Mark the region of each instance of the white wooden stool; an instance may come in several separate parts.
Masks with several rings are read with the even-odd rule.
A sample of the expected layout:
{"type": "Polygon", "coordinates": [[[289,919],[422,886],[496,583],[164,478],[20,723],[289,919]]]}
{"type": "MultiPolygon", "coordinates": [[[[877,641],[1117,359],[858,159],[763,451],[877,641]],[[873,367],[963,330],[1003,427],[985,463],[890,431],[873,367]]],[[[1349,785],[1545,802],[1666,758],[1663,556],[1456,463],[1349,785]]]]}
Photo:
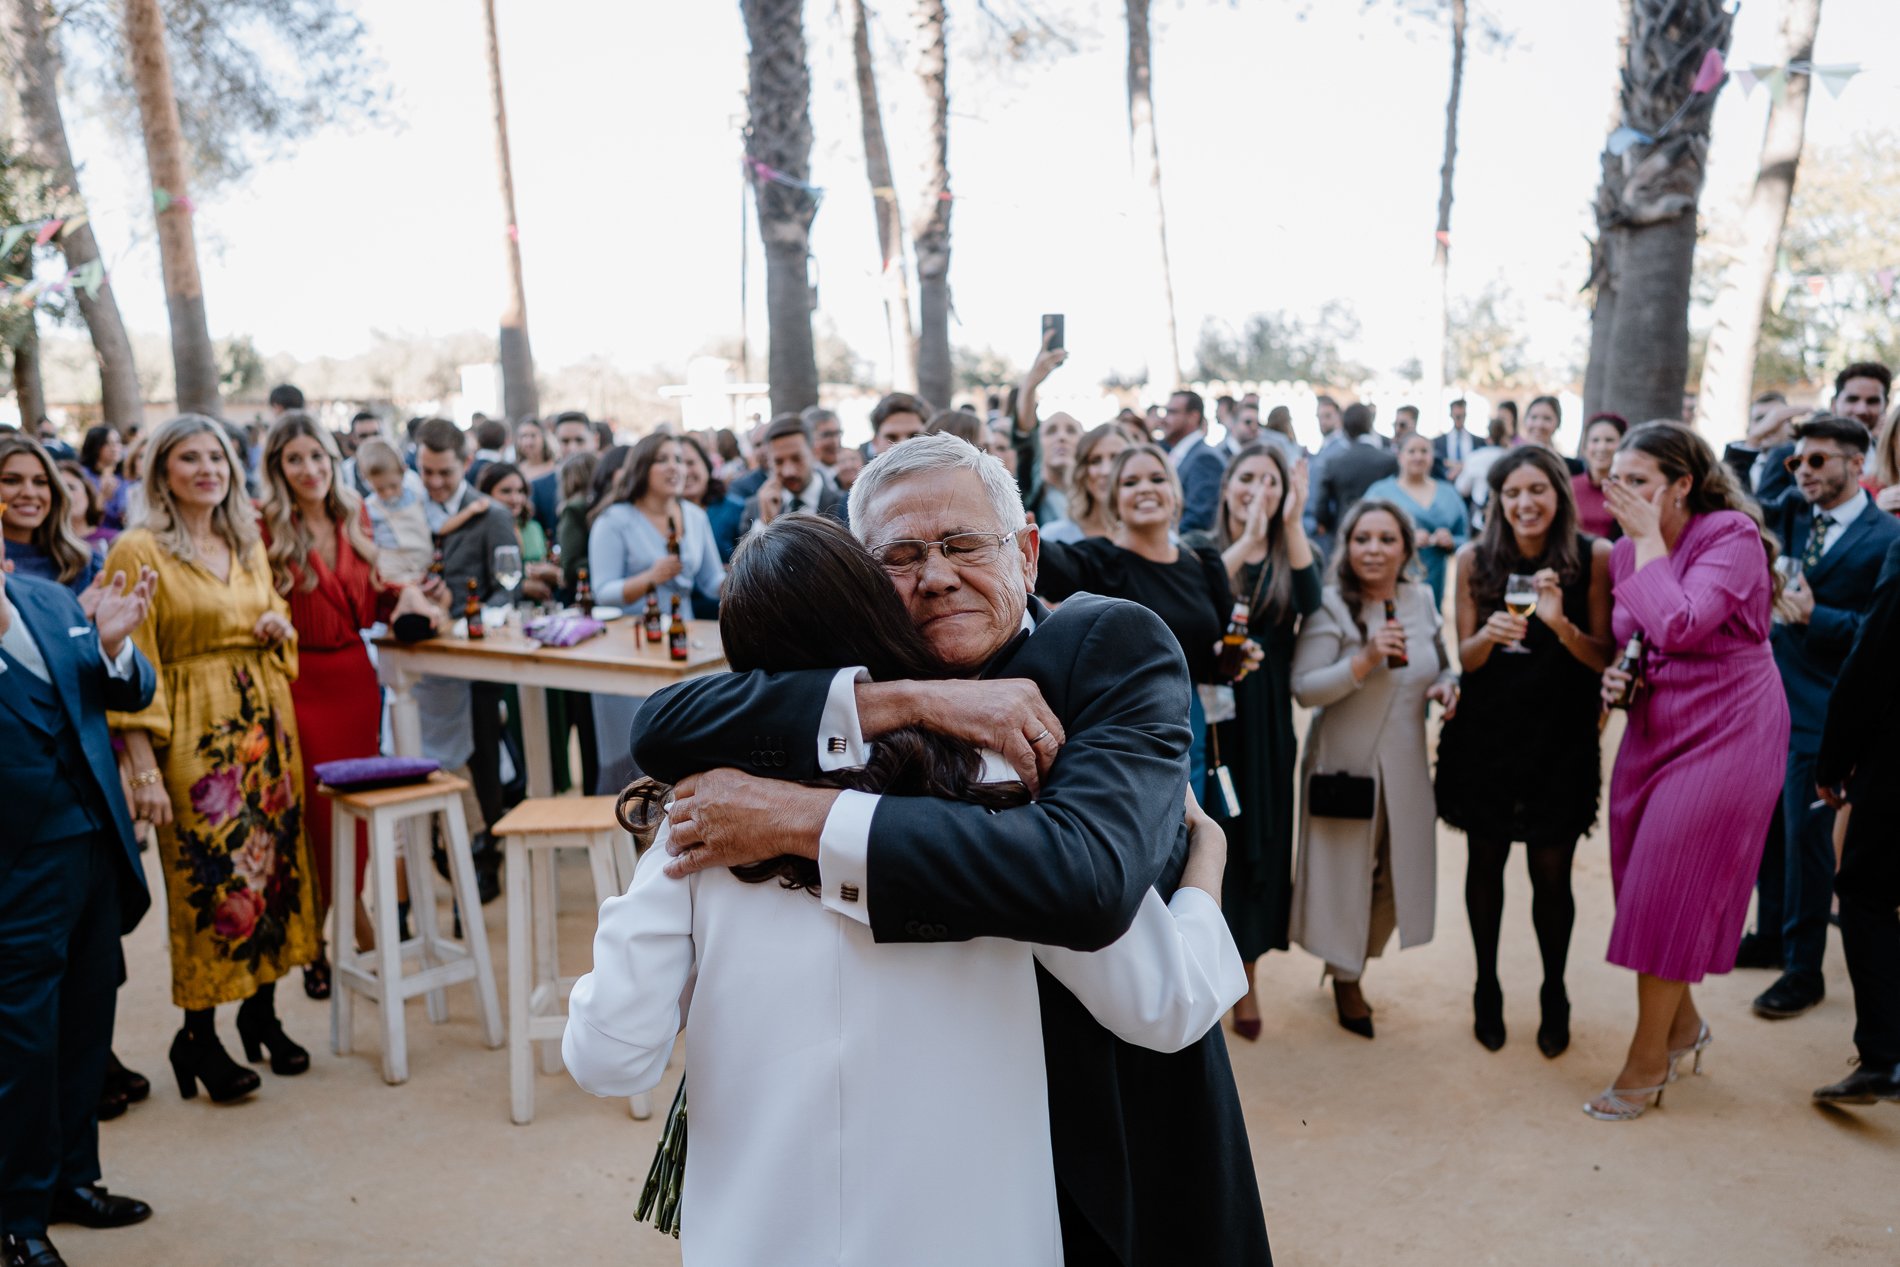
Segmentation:
{"type": "Polygon", "coordinates": [[[461,797],[467,782],[439,771],[422,783],[358,792],[321,789],[332,801],[333,892],[331,940],[335,962],[330,1046],[338,1056],[352,1051],[354,993],[380,1002],[384,1033],[383,1072],[386,1083],[399,1084],[408,1079],[404,1002],[422,993],[430,1022],[440,1024],[448,1020],[445,986],[473,980],[487,1047],[498,1048],[504,1041],[501,1015],[461,797]],[[353,951],[356,825],[364,822],[369,837],[368,888],[374,911],[376,948],[366,952],[353,951]],[[442,935],[435,900],[436,877],[430,854],[430,825],[437,814],[444,818],[444,842],[451,874],[450,888],[459,910],[463,934],[459,940],[442,935]],[[404,859],[416,934],[405,942],[400,931],[396,877],[397,853],[404,859]]]}
{"type": "MultiPolygon", "coordinates": [[[[504,843],[508,927],[509,1033],[512,1121],[527,1125],[534,1117],[533,1046],[539,1042],[541,1072],[553,1074],[562,1070],[560,1047],[566,1024],[565,999],[577,978],[559,976],[554,859],[557,848],[587,849],[597,905],[624,891],[631,879],[634,857],[631,839],[615,819],[615,796],[531,798],[518,804],[490,832],[504,843]]],[[[651,1115],[650,1095],[643,1093],[630,1098],[631,1116],[643,1120],[651,1115]]]]}

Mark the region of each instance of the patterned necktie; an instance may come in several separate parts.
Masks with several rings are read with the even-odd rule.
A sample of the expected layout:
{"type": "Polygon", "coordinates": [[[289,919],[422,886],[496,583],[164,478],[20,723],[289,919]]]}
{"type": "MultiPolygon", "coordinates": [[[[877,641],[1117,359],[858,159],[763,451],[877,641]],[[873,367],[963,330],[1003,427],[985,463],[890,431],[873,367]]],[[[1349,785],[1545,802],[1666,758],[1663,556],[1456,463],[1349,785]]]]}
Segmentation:
{"type": "Polygon", "coordinates": [[[1831,523],[1831,517],[1817,506],[1813,512],[1813,517],[1802,561],[1802,569],[1804,573],[1813,569],[1821,560],[1827,530],[1831,523]]]}

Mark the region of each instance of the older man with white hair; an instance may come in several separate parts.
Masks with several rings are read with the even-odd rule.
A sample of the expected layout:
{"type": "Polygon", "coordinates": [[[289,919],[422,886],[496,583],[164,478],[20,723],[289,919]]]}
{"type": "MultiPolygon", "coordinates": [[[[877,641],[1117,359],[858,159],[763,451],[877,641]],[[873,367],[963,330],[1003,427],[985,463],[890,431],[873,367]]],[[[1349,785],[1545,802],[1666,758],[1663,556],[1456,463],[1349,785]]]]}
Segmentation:
{"type": "MultiPolygon", "coordinates": [[[[676,786],[669,849],[675,874],[792,854],[818,859],[825,906],[870,927],[880,943],[1000,937],[1093,950],[1127,930],[1147,887],[1171,894],[1187,854],[1182,804],[1187,772],[1189,682],[1178,644],[1152,612],[1126,601],[1080,595],[1053,613],[1032,599],[1040,542],[1003,465],[951,435],[932,435],[895,446],[867,466],[851,491],[850,524],[885,570],[947,672],[944,680],[869,682],[859,670],[731,674],[685,682],[651,697],[636,719],[634,756],[643,770],[676,786]],[[1002,752],[1037,795],[1031,804],[998,812],[950,801],[801,787],[820,772],[860,765],[877,737],[910,725],[926,726],[1002,752]]],[[[1054,1154],[1067,1262],[1264,1264],[1271,1261],[1246,1134],[1220,1029],[1174,1055],[1137,1049],[1114,1038],[1060,985],[1039,972],[1054,1154]]]]}

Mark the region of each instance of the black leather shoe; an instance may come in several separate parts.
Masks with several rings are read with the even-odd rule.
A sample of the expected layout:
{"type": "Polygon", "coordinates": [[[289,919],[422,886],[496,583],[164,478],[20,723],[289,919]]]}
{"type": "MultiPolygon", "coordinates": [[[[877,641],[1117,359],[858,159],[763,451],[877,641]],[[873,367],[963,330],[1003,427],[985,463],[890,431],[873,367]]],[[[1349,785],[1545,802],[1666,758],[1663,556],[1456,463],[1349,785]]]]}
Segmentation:
{"type": "Polygon", "coordinates": [[[205,1040],[194,1040],[189,1030],[180,1029],[171,1047],[169,1057],[182,1098],[195,1098],[198,1085],[202,1083],[213,1102],[222,1104],[239,1100],[255,1092],[261,1084],[261,1078],[255,1071],[242,1067],[232,1060],[214,1035],[205,1040]]]}
{"type": "Polygon", "coordinates": [[[1884,1068],[1862,1065],[1841,1082],[1815,1090],[1811,1096],[1816,1103],[1870,1105],[1880,1101],[1900,1102],[1900,1064],[1884,1068]]]}
{"type": "Polygon", "coordinates": [[[1507,1033],[1503,1017],[1501,987],[1494,981],[1488,987],[1481,983],[1474,989],[1473,1003],[1474,1013],[1473,1035],[1488,1051],[1497,1052],[1505,1044],[1507,1033]]]}
{"type": "Polygon", "coordinates": [[[1365,1015],[1349,1015],[1346,1010],[1344,999],[1341,992],[1341,983],[1335,981],[1334,988],[1337,1023],[1344,1029],[1369,1040],[1373,1039],[1375,1035],[1370,1006],[1365,1004],[1361,995],[1360,1004],[1366,1008],[1365,1015]]]}
{"type": "Polygon", "coordinates": [[[1780,940],[1766,937],[1758,933],[1750,933],[1743,937],[1739,947],[1735,966],[1740,969],[1755,969],[1780,970],[1783,964],[1783,950],[1780,940]]]}
{"type": "Polygon", "coordinates": [[[94,1229],[118,1228],[144,1221],[152,1215],[152,1209],[147,1203],[127,1196],[112,1194],[100,1184],[73,1186],[54,1190],[49,1221],[53,1223],[70,1223],[94,1229]]]}
{"type": "Polygon", "coordinates": [[[236,1019],[236,1027],[247,1059],[253,1064],[263,1059],[265,1049],[269,1051],[269,1066],[274,1074],[281,1076],[296,1076],[308,1070],[310,1063],[309,1053],[286,1035],[278,1017],[270,1013],[248,1012],[241,1006],[236,1019]]]}
{"type": "Polygon", "coordinates": [[[1570,1043],[1570,1006],[1566,991],[1560,982],[1553,987],[1546,985],[1540,992],[1542,1016],[1536,1040],[1540,1051],[1547,1059],[1555,1059],[1567,1049],[1570,1043]]]}
{"type": "Polygon", "coordinates": [[[116,1090],[108,1081],[102,1088],[97,1108],[97,1119],[102,1122],[114,1120],[127,1112],[129,1101],[123,1092],[116,1090]]]}
{"type": "Polygon", "coordinates": [[[50,1241],[43,1236],[17,1236],[9,1232],[0,1243],[0,1254],[3,1258],[5,1267],[67,1267],[66,1262],[50,1241]]]}
{"type": "Polygon", "coordinates": [[[1811,974],[1787,972],[1752,1002],[1753,1010],[1759,1016],[1770,1019],[1787,1019],[1799,1016],[1817,1006],[1825,997],[1824,981],[1819,974],[1811,974]]]}
{"type": "Polygon", "coordinates": [[[144,1101],[150,1094],[151,1084],[145,1076],[127,1068],[109,1051],[104,1084],[108,1090],[122,1093],[127,1102],[133,1104],[144,1101]]]}

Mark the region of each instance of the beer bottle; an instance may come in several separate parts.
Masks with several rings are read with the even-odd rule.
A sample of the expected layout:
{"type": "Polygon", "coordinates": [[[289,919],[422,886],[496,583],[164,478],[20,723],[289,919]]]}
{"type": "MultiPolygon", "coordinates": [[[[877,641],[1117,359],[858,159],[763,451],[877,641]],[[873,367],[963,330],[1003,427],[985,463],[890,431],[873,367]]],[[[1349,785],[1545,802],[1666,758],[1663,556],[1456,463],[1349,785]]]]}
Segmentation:
{"type": "Polygon", "coordinates": [[[656,644],[662,641],[662,615],[657,590],[650,590],[647,596],[644,617],[644,630],[646,642],[656,644]]]}
{"type": "Polygon", "coordinates": [[[434,546],[432,560],[429,570],[430,575],[436,579],[441,580],[444,576],[444,560],[440,539],[437,538],[434,546]]]}
{"type": "Polygon", "coordinates": [[[681,614],[680,605],[680,597],[676,594],[671,599],[671,618],[668,634],[669,653],[672,661],[683,662],[688,659],[689,651],[687,628],[681,614]]]}
{"type": "Polygon", "coordinates": [[[1633,701],[1637,693],[1646,686],[1644,670],[1644,634],[1639,630],[1632,634],[1616,667],[1620,671],[1629,675],[1630,681],[1600,717],[1599,726],[1600,731],[1608,724],[1608,709],[1627,709],[1633,701]]]}
{"type": "MultiPolygon", "coordinates": [[[[1409,666],[1409,656],[1403,652],[1395,652],[1387,656],[1387,667],[1392,670],[1409,666]]],[[[1388,624],[1397,622],[1396,604],[1393,599],[1387,598],[1384,602],[1384,614],[1388,624]]]]}
{"type": "Polygon", "coordinates": [[[1222,642],[1217,661],[1217,671],[1222,680],[1233,681],[1238,679],[1245,665],[1245,644],[1248,634],[1250,611],[1246,601],[1238,601],[1234,605],[1222,642]]]}
{"type": "Polygon", "coordinates": [[[669,514],[668,521],[668,533],[666,541],[666,549],[669,554],[677,558],[681,555],[681,548],[676,519],[669,514]]]}
{"type": "Polygon", "coordinates": [[[574,599],[574,605],[581,610],[583,614],[590,612],[594,604],[589,578],[587,565],[579,565],[577,573],[577,581],[574,599]]]}
{"type": "Polygon", "coordinates": [[[467,582],[467,594],[465,602],[465,612],[467,624],[467,637],[471,640],[482,640],[485,636],[482,618],[482,608],[477,579],[471,576],[467,582]]]}

